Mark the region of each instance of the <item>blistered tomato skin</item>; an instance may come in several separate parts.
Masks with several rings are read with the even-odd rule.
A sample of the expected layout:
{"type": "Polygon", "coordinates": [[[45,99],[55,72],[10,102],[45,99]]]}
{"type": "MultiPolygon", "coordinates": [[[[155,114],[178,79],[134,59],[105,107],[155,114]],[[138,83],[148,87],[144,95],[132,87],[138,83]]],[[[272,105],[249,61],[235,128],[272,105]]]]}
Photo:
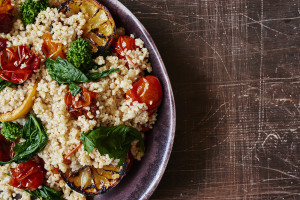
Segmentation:
{"type": "Polygon", "coordinates": [[[0,14],[0,33],[8,33],[12,30],[13,24],[12,16],[8,14],[0,14]]]}
{"type": "Polygon", "coordinates": [[[41,60],[39,56],[35,54],[31,51],[27,45],[20,45],[22,46],[17,46],[5,48],[1,50],[1,47],[0,50],[0,63],[1,67],[0,72],[0,77],[5,80],[11,82],[18,84],[22,84],[23,83],[28,79],[30,78],[33,73],[33,70],[35,70],[39,68],[41,60]]]}
{"type": "MultiPolygon", "coordinates": [[[[12,143],[10,141],[6,140],[4,136],[0,134],[0,161],[7,161],[11,160],[10,149],[11,149],[12,143]]],[[[1,133],[1,128],[0,131],[1,133]]]]}
{"type": "Polygon", "coordinates": [[[137,48],[137,46],[135,44],[135,39],[130,37],[130,36],[125,35],[121,35],[117,40],[114,46],[115,46],[114,51],[118,54],[118,58],[121,59],[128,59],[128,56],[126,56],[125,52],[131,50],[136,50],[137,48]]]}
{"type": "Polygon", "coordinates": [[[32,160],[29,161],[25,163],[22,163],[18,164],[17,167],[10,170],[10,174],[11,178],[9,184],[10,185],[17,188],[27,190],[33,191],[37,189],[40,185],[41,186],[44,180],[44,172],[42,168],[42,167],[32,160]]]}
{"type": "Polygon", "coordinates": [[[66,56],[63,50],[63,47],[61,43],[57,43],[53,42],[52,36],[51,33],[48,32],[43,35],[43,39],[44,41],[42,45],[42,50],[44,54],[45,54],[47,58],[50,58],[55,60],[58,57],[62,57],[60,58],[66,59],[66,56]]]}
{"type": "Polygon", "coordinates": [[[66,93],[65,97],[64,99],[67,111],[77,118],[80,116],[85,115],[87,118],[92,119],[88,114],[88,112],[92,112],[90,113],[94,116],[93,119],[96,115],[96,111],[98,108],[96,104],[97,102],[96,98],[97,94],[98,93],[88,91],[86,88],[82,87],[82,91],[79,95],[78,93],[78,98],[72,96],[70,92],[66,93]],[[90,108],[89,110],[85,109],[85,107],[89,107],[90,108]]]}
{"type": "Polygon", "coordinates": [[[137,101],[140,103],[145,103],[147,106],[149,115],[153,114],[157,109],[160,105],[162,101],[162,95],[163,97],[162,88],[159,79],[154,76],[150,75],[147,76],[142,78],[134,84],[132,88],[126,92],[126,99],[130,99],[133,101],[137,101]]]}

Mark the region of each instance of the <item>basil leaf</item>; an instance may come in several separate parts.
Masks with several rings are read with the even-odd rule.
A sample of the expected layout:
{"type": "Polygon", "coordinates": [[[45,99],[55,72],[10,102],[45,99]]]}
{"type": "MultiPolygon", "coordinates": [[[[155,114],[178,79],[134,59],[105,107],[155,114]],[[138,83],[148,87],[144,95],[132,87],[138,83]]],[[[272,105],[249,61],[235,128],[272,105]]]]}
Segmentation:
{"type": "Polygon", "coordinates": [[[14,162],[16,163],[20,163],[29,161],[32,156],[36,155],[41,151],[44,149],[48,140],[48,136],[46,132],[46,130],[39,120],[35,118],[31,113],[29,117],[29,118],[26,122],[23,128],[22,134],[22,138],[26,140],[25,141],[17,144],[16,145],[13,149],[13,150],[17,155],[14,157],[9,161],[3,162],[5,161],[0,161],[0,165],[3,165],[14,162]]]}
{"type": "Polygon", "coordinates": [[[48,69],[48,73],[51,77],[52,79],[56,81],[60,84],[65,83],[82,83],[87,82],[89,81],[85,74],[74,66],[69,62],[65,59],[59,57],[55,60],[53,60],[49,58],[45,61],[45,64],[48,69]]]}
{"type": "Polygon", "coordinates": [[[55,190],[46,186],[42,186],[42,187],[43,188],[32,191],[27,190],[25,191],[29,193],[29,194],[38,198],[43,198],[43,200],[63,200],[62,195],[62,193],[55,190]]]}
{"type": "Polygon", "coordinates": [[[75,96],[79,93],[81,93],[81,87],[76,85],[72,83],[69,85],[69,89],[72,96],[75,96]]]}
{"type": "MultiPolygon", "coordinates": [[[[68,60],[59,57],[55,60],[53,60],[49,58],[45,61],[45,64],[48,69],[48,73],[51,77],[52,79],[57,81],[59,84],[66,83],[70,84],[73,83],[80,83],[96,81],[97,79],[105,77],[112,73],[119,71],[119,69],[114,69],[114,68],[100,72],[89,72],[86,74],[81,71],[70,63],[68,60]]],[[[104,66],[102,65],[97,65],[95,62],[91,67],[96,69],[97,68],[104,66]]]]}
{"type": "Polygon", "coordinates": [[[120,71],[119,70],[119,68],[113,68],[111,69],[99,72],[93,72],[93,73],[91,72],[87,74],[87,76],[90,82],[96,81],[97,79],[106,77],[110,74],[116,72],[120,71]]]}
{"type": "Polygon", "coordinates": [[[121,166],[125,161],[127,154],[129,151],[131,146],[131,142],[136,139],[139,140],[142,151],[144,152],[144,143],[142,138],[142,134],[136,129],[132,127],[124,125],[121,125],[113,127],[100,127],[86,133],[82,132],[80,139],[84,145],[84,150],[91,154],[94,148],[97,148],[101,155],[108,154],[110,158],[120,159],[118,165],[121,166]]]}
{"type": "Polygon", "coordinates": [[[4,80],[1,78],[0,79],[0,92],[2,90],[7,86],[11,86],[16,85],[14,83],[4,80]]]}
{"type": "Polygon", "coordinates": [[[104,66],[105,66],[105,64],[99,65],[95,62],[90,62],[88,66],[88,70],[92,70],[92,69],[96,70],[104,66]]]}

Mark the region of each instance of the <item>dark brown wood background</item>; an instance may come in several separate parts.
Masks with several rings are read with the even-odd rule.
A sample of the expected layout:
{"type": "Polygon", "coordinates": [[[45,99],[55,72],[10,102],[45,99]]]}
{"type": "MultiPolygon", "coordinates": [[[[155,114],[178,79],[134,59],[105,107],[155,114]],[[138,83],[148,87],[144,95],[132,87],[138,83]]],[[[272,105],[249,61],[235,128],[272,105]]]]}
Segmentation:
{"type": "Polygon", "coordinates": [[[163,58],[172,83],[175,97],[177,114],[177,130],[172,154],[165,175],[151,199],[174,199],[178,200],[211,199],[300,199],[300,42],[300,0],[121,0],[137,17],[150,32],[163,58]]]}

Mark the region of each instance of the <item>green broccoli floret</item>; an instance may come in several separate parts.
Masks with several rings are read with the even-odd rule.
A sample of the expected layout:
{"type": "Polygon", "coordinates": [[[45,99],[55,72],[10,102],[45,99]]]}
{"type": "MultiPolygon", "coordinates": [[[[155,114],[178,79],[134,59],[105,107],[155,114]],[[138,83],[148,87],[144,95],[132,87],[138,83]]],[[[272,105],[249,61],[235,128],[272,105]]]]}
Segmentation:
{"type": "Polygon", "coordinates": [[[21,6],[20,11],[21,9],[21,18],[25,25],[31,24],[35,22],[35,19],[36,17],[41,11],[46,10],[47,7],[49,7],[49,3],[48,0],[41,0],[37,1],[29,0],[25,0],[25,1],[21,6]]]}
{"type": "Polygon", "coordinates": [[[8,122],[4,122],[1,130],[1,134],[6,138],[6,140],[13,142],[20,137],[21,137],[22,131],[22,127],[18,123],[8,122]]]}
{"type": "Polygon", "coordinates": [[[67,54],[67,58],[75,67],[79,68],[84,71],[89,70],[89,66],[92,60],[92,47],[89,43],[89,42],[81,38],[80,38],[71,43],[71,46],[67,54]]]}

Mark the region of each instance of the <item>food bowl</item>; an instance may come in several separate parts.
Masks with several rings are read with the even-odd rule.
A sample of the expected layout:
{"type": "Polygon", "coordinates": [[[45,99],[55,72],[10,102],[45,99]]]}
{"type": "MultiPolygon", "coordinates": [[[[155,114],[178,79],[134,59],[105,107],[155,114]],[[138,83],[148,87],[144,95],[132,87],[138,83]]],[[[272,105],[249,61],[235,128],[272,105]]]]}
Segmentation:
{"type": "Polygon", "coordinates": [[[136,38],[141,38],[144,42],[150,53],[150,59],[153,69],[152,74],[159,78],[162,84],[163,90],[163,100],[158,112],[158,117],[153,129],[146,133],[146,148],[145,155],[139,163],[135,164],[133,168],[115,188],[104,194],[94,197],[94,199],[109,200],[107,199],[120,200],[149,199],[152,194],[158,185],[166,168],[172,149],[175,132],[176,116],[174,99],[171,84],[162,59],[153,40],[145,28],[141,23],[123,4],[116,0],[103,0],[99,2],[107,7],[117,23],[118,27],[124,27],[128,33],[134,34],[136,38]]]}

